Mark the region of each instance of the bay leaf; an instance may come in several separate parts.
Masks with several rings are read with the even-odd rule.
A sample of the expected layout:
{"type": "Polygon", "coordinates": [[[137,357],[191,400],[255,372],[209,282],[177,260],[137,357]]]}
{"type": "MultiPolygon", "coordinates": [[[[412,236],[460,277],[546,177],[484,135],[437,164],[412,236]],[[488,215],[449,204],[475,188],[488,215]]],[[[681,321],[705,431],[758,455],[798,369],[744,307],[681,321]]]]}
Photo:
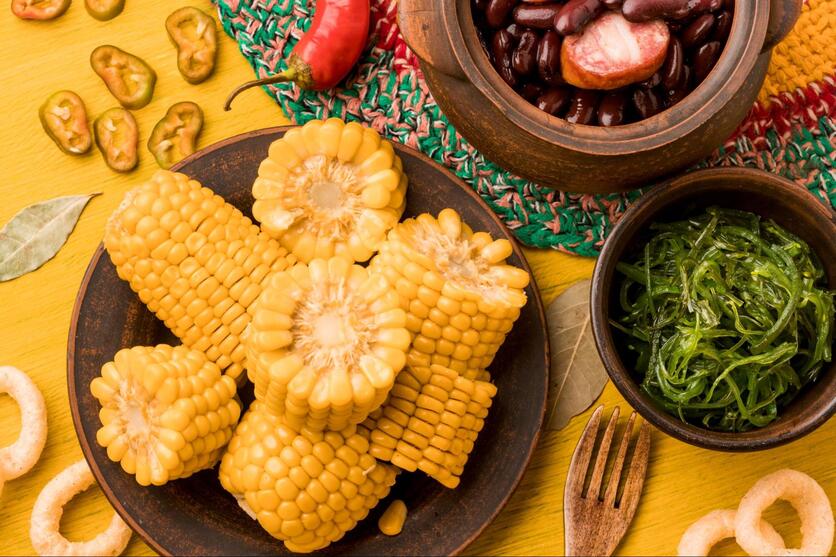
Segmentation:
{"type": "Polygon", "coordinates": [[[594,344],[589,310],[590,280],[584,280],[573,285],[551,303],[546,312],[551,348],[550,385],[545,428],[555,430],[563,429],[572,417],[585,411],[600,395],[608,380],[608,376],[594,344]]]}
{"type": "Polygon", "coordinates": [[[11,280],[37,269],[54,256],[66,242],[67,238],[74,228],[84,208],[92,197],[100,194],[96,193],[88,195],[64,196],[33,204],[21,210],[0,230],[0,282],[11,280]]]}

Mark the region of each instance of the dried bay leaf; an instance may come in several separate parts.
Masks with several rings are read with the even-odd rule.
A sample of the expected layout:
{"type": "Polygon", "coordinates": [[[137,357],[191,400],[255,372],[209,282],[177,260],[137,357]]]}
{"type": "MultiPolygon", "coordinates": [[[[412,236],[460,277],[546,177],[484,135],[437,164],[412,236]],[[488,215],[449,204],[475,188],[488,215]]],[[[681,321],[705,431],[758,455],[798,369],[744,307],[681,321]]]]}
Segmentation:
{"type": "Polygon", "coordinates": [[[564,428],[572,417],[586,410],[600,395],[608,380],[608,376],[594,344],[589,310],[590,280],[584,280],[573,285],[550,304],[546,312],[551,348],[550,385],[546,419],[546,429],[558,430],[564,428]]]}
{"type": "Polygon", "coordinates": [[[0,231],[0,282],[11,280],[37,269],[54,256],[64,244],[77,223],[81,213],[89,201],[96,194],[60,197],[36,203],[25,208],[15,215],[0,231]]]}

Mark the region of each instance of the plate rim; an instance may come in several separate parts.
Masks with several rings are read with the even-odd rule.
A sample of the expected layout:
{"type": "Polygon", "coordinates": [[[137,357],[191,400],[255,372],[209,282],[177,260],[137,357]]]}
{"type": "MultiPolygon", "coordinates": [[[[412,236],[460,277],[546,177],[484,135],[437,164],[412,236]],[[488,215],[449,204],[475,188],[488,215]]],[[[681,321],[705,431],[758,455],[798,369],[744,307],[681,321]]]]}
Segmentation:
{"type": "MultiPolygon", "coordinates": [[[[519,258],[524,269],[529,273],[533,296],[529,302],[533,301],[540,323],[544,331],[544,390],[546,394],[538,414],[537,427],[524,459],[524,464],[516,471],[511,487],[497,506],[482,523],[449,555],[457,555],[473,543],[496,518],[516,491],[525,473],[528,469],[541,437],[548,399],[550,358],[551,349],[544,306],[539,288],[520,244],[512,232],[481,197],[458,176],[420,151],[395,140],[384,138],[391,142],[396,152],[405,151],[440,171],[475,201],[488,216],[504,230],[512,245],[512,250],[519,258]]],[[[100,489],[116,512],[141,539],[153,550],[159,554],[168,557],[172,554],[156,542],[153,536],[126,510],[106,479],[92,455],[93,448],[88,438],[84,435],[75,384],[75,342],[80,312],[93,274],[105,252],[104,245],[100,241],[87,267],[74,301],[67,341],[67,389],[73,425],[84,458],[88,464],[100,489]]],[[[244,140],[284,132],[302,126],[286,125],[258,129],[234,135],[211,144],[195,152],[170,167],[171,172],[177,172],[192,161],[244,140]]]]}

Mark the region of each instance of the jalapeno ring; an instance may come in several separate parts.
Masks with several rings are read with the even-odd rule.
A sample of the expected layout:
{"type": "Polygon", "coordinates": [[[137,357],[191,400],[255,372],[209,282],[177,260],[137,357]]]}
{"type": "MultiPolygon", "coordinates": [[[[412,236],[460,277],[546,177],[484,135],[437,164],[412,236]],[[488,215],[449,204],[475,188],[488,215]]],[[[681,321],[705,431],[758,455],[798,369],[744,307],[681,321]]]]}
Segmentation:
{"type": "Polygon", "coordinates": [[[206,80],[214,71],[217,48],[217,31],[214,19],[199,9],[192,7],[183,7],[170,14],[166,20],[166,28],[170,38],[178,52],[178,70],[189,83],[196,84],[206,80]]]}
{"type": "Polygon", "coordinates": [[[124,108],[138,109],[147,105],[152,98],[156,79],[156,73],[148,64],[138,57],[111,45],[104,45],[96,48],[91,55],[90,62],[93,69],[102,79],[109,90],[124,108]]]}
{"type": "Polygon", "coordinates": [[[125,0],[85,0],[85,7],[88,13],[94,18],[101,21],[106,21],[114,18],[122,12],[125,4],[125,0]]]}
{"type": "Polygon", "coordinates": [[[94,123],[95,138],[96,144],[108,166],[116,172],[128,172],[134,169],[138,163],[138,125],[133,115],[123,108],[117,107],[106,111],[97,118],[94,123]]]}
{"type": "Polygon", "coordinates": [[[197,104],[188,101],[174,104],[168,110],[165,115],[155,126],[149,138],[147,146],[161,168],[168,169],[175,163],[194,152],[196,148],[197,138],[201,131],[203,123],[203,112],[197,104]]]}
{"type": "Polygon", "coordinates": [[[43,127],[47,134],[63,152],[72,155],[81,155],[86,153],[90,150],[92,143],[92,138],[85,106],[81,98],[72,91],[65,90],[52,94],[39,109],[39,116],[43,127]]]}

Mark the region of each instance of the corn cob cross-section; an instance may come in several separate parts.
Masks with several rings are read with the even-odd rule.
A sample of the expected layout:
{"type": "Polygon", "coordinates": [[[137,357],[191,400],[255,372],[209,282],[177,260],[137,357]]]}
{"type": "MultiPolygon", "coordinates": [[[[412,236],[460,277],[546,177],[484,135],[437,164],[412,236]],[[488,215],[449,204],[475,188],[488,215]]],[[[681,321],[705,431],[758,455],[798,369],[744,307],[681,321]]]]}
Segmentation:
{"type": "Polygon", "coordinates": [[[397,468],[378,462],[370,455],[367,438],[359,434],[355,425],[342,431],[314,432],[307,429],[297,432],[285,424],[281,419],[256,400],[244,416],[222,460],[219,473],[222,486],[236,497],[241,505],[271,535],[283,541],[288,549],[294,552],[308,552],[320,549],[339,539],[365,517],[379,501],[387,496],[397,474],[397,468]]]}
{"type": "Polygon", "coordinates": [[[397,223],[404,210],[407,179],[403,172],[401,159],[395,154],[392,145],[372,129],[333,118],[325,121],[314,120],[299,128],[291,129],[281,138],[271,144],[268,156],[261,164],[252,190],[254,198],[253,215],[261,223],[262,229],[276,238],[301,261],[308,262],[315,258],[328,258],[337,254],[356,262],[367,261],[379,247],[389,229],[397,223]]]}
{"type": "Polygon", "coordinates": [[[437,219],[428,214],[405,220],[393,229],[370,264],[370,272],[383,274],[399,293],[402,307],[407,313],[407,327],[414,336],[409,354],[420,366],[435,364],[450,368],[468,378],[489,379],[487,369],[526,302],[525,288],[529,281],[528,272],[504,263],[512,253],[512,246],[507,239],[493,240],[487,232],[473,232],[453,209],[443,209],[437,219]]]}
{"type": "Polygon", "coordinates": [[[231,377],[222,375],[217,365],[207,360],[203,353],[180,346],[159,345],[155,347],[137,347],[119,350],[112,361],[103,366],[101,375],[91,382],[91,392],[99,401],[102,407],[99,414],[102,424],[97,433],[97,442],[107,449],[107,455],[142,485],[161,485],[171,480],[186,477],[198,471],[214,466],[232,434],[241,412],[236,396],[236,383],[231,377]]]}
{"type": "Polygon", "coordinates": [[[266,235],[237,209],[207,188],[182,174],[159,170],[146,183],[129,192],[106,226],[104,244],[121,278],[127,281],[143,302],[189,347],[202,351],[235,379],[243,372],[244,350],[239,337],[251,320],[251,304],[261,292],[262,284],[271,273],[285,269],[289,263],[286,250],[266,235]]]}
{"type": "Polygon", "coordinates": [[[307,265],[300,263],[288,270],[274,274],[255,305],[255,315],[246,339],[249,377],[254,384],[256,397],[276,413],[284,416],[286,423],[297,430],[302,428],[339,430],[360,422],[384,401],[405,361],[410,336],[405,327],[405,313],[399,306],[398,296],[382,276],[370,275],[366,269],[340,257],[315,259],[307,265]]]}
{"type": "Polygon", "coordinates": [[[419,469],[449,488],[457,487],[464,468],[497,391],[493,384],[477,380],[469,380],[450,369],[435,365],[428,367],[408,365],[399,375],[386,403],[372,414],[360,427],[370,429],[371,454],[379,459],[387,461],[407,471],[419,469]]]}

